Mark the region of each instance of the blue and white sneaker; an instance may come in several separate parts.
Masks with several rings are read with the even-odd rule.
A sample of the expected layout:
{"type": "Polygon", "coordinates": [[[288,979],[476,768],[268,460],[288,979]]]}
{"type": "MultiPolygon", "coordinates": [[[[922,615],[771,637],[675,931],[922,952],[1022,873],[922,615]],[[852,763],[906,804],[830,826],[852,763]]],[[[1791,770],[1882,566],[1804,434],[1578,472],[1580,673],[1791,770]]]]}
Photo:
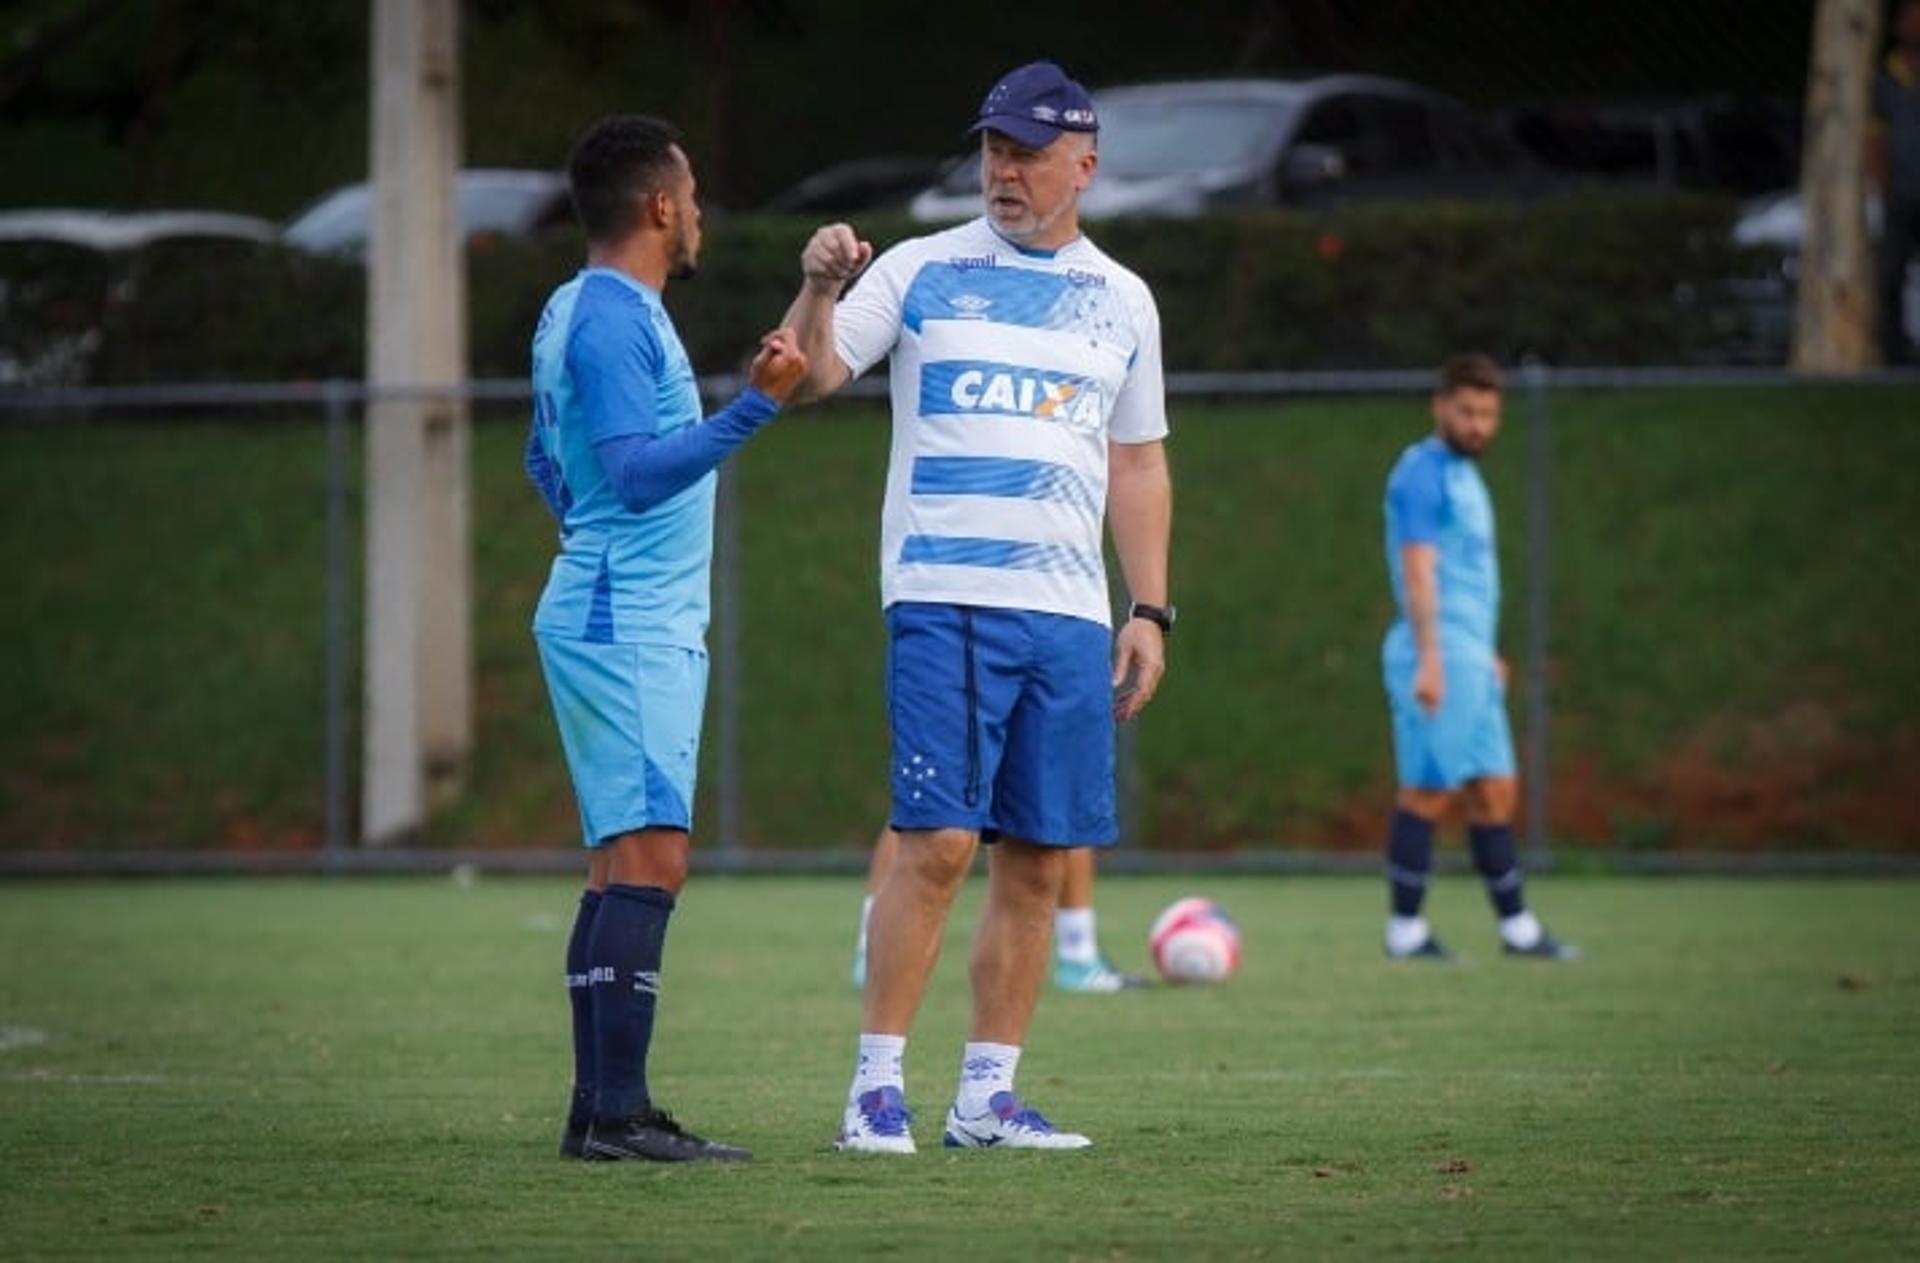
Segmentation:
{"type": "Polygon", "coordinates": [[[1012,1091],[1002,1091],[991,1096],[988,1110],[980,1115],[962,1119],[952,1106],[946,1118],[943,1145],[949,1148],[994,1148],[1064,1150],[1090,1147],[1093,1142],[1084,1135],[1059,1131],[1038,1111],[1024,1106],[1012,1091]]]}
{"type": "Polygon", "coordinates": [[[914,1155],[916,1147],[910,1131],[912,1113],[905,1105],[901,1089],[891,1084],[864,1092],[846,1106],[841,1130],[835,1144],[837,1151],[914,1155]]]}
{"type": "Polygon", "coordinates": [[[1070,992],[1103,994],[1142,988],[1149,985],[1146,978],[1119,970],[1103,955],[1091,961],[1083,962],[1068,961],[1056,957],[1053,972],[1053,986],[1057,989],[1070,992]]]}

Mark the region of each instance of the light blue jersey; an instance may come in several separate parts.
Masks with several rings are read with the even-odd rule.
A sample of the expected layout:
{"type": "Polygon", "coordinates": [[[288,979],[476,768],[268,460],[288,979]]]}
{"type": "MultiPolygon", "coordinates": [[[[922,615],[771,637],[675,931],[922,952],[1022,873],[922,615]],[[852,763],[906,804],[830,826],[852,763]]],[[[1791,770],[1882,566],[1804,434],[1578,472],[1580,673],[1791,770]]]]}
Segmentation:
{"type": "Polygon", "coordinates": [[[1463,637],[1490,649],[1497,637],[1500,584],[1493,506],[1476,461],[1456,453],[1435,435],[1405,449],[1389,476],[1385,500],[1385,544],[1392,589],[1398,615],[1391,637],[1405,636],[1411,647],[1411,629],[1407,621],[1405,580],[1401,552],[1406,544],[1431,544],[1437,552],[1438,629],[1443,637],[1463,637]]]}
{"type": "Polygon", "coordinates": [[[1435,435],[1407,448],[1388,478],[1385,506],[1387,560],[1398,615],[1382,646],[1382,673],[1391,708],[1398,783],[1407,788],[1448,791],[1477,778],[1513,776],[1515,761],[1495,651],[1500,590],[1493,507],[1476,461],[1457,454],[1435,435]],[[1444,678],[1443,702],[1429,713],[1412,694],[1418,653],[1407,613],[1402,547],[1426,543],[1436,548],[1437,627],[1444,678]]]}
{"type": "Polygon", "coordinates": [[[701,422],[700,400],[691,364],[657,293],[618,271],[589,267],[554,292],[544,310],[533,339],[534,427],[532,461],[544,459],[549,498],[561,519],[561,546],[537,609],[533,627],[542,634],[594,642],[701,647],[709,617],[712,532],[716,477],[710,472],[665,500],[639,512],[625,506],[603,468],[595,446],[613,438],[667,434],[701,422]]]}

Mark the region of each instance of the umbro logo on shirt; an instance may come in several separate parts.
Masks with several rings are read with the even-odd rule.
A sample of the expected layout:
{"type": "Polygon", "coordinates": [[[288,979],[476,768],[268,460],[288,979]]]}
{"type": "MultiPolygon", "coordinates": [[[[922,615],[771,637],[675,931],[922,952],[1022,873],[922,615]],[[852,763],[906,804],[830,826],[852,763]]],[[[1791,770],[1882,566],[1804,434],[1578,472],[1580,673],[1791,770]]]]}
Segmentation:
{"type": "Polygon", "coordinates": [[[977,316],[993,305],[991,300],[976,294],[960,294],[951,300],[951,306],[964,315],[977,316]]]}

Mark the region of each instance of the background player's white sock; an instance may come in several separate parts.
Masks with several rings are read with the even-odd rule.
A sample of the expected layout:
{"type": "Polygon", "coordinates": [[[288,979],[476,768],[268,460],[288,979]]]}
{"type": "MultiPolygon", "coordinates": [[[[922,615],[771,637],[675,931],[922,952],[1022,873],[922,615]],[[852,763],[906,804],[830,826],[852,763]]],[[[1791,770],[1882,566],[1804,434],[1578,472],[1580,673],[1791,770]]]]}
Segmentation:
{"type": "Polygon", "coordinates": [[[1543,932],[1541,925],[1531,912],[1524,910],[1512,916],[1501,918],[1499,922],[1500,937],[1508,945],[1518,950],[1526,950],[1535,946],[1539,941],[1543,932]]]}
{"type": "Polygon", "coordinates": [[[1074,964],[1092,964],[1098,957],[1095,910],[1090,906],[1083,908],[1058,908],[1055,915],[1054,948],[1057,959],[1074,964]]]}
{"type": "Polygon", "coordinates": [[[864,896],[861,908],[856,946],[856,954],[864,956],[867,950],[869,921],[875,898],[873,894],[870,893],[864,896]]]}
{"type": "Polygon", "coordinates": [[[1422,945],[1430,935],[1430,930],[1423,916],[1407,917],[1389,915],[1387,920],[1385,936],[1386,949],[1395,955],[1409,953],[1422,945]]]}
{"type": "Polygon", "coordinates": [[[1021,1054],[1020,1047],[996,1043],[971,1041],[965,1044],[962,1066],[956,1091],[954,1110],[963,1118],[975,1117],[989,1111],[989,1102],[996,1093],[1013,1089],[1014,1076],[1021,1054]]]}
{"type": "Polygon", "coordinates": [[[855,1072],[849,1094],[849,1100],[855,1100],[864,1093],[886,1085],[904,1088],[903,1060],[906,1037],[902,1035],[877,1034],[862,1032],[859,1038],[859,1049],[855,1072]]]}

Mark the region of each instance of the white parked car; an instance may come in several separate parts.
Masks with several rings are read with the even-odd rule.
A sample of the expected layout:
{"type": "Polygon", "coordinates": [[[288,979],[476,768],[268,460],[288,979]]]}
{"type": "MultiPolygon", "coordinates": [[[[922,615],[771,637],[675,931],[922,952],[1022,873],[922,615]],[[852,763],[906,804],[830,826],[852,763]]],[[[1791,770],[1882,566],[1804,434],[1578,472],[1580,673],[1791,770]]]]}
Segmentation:
{"type": "MultiPolygon", "coordinates": [[[[458,173],[458,202],[463,234],[469,239],[486,236],[524,237],[573,220],[567,181],[562,174],[542,170],[474,169],[458,173]]],[[[368,183],[345,185],[321,197],[287,223],[282,237],[290,245],[307,253],[349,257],[363,257],[372,229],[372,197],[368,183]]]]}
{"type": "Polygon", "coordinates": [[[131,297],[139,282],[141,252],[152,246],[184,243],[196,249],[252,249],[279,241],[279,228],[271,221],[253,216],[198,210],[124,212],[56,207],[0,212],[0,385],[54,386],[84,383],[103,339],[102,323],[113,306],[131,297]]]}

